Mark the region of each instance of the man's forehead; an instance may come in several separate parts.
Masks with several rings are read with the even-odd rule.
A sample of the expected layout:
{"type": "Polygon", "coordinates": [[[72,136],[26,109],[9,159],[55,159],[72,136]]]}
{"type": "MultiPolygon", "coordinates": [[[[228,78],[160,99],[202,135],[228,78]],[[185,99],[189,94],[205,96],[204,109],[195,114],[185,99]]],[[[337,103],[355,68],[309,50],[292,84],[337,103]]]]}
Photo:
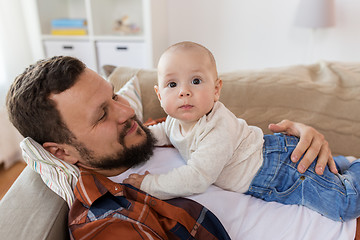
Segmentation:
{"type": "Polygon", "coordinates": [[[78,116],[78,119],[83,118],[88,119],[93,112],[102,107],[105,101],[110,97],[112,97],[113,89],[112,84],[105,80],[96,73],[90,70],[91,71],[85,71],[80,75],[78,79],[73,86],[66,90],[60,93],[56,94],[52,94],[48,97],[54,101],[58,110],[64,119],[75,121],[77,120],[72,117],[74,116],[78,116]]]}
{"type": "Polygon", "coordinates": [[[96,87],[105,84],[101,82],[107,82],[99,76],[94,72],[91,70],[86,68],[77,78],[72,86],[62,92],[58,93],[54,93],[50,94],[50,98],[59,98],[59,96],[66,95],[69,97],[76,97],[87,93],[87,91],[93,91],[97,88],[93,88],[96,86],[96,87]],[[78,93],[75,96],[74,92],[78,93]]]}

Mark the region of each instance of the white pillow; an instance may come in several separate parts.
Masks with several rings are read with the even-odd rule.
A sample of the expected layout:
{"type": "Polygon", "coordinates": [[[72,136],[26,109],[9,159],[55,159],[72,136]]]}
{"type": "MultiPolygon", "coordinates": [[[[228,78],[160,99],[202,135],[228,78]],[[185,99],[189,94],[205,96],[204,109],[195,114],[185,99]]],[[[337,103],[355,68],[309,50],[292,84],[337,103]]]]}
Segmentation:
{"type": "Polygon", "coordinates": [[[56,157],[46,150],[38,143],[30,137],[26,137],[20,144],[22,152],[23,158],[29,167],[30,167],[35,171],[40,174],[41,178],[48,187],[67,202],[70,208],[74,200],[73,190],[76,185],[80,172],[76,165],[69,164],[56,157]]]}
{"type": "Polygon", "coordinates": [[[116,93],[118,94],[125,98],[129,103],[131,107],[135,110],[135,113],[140,121],[143,122],[143,109],[141,99],[141,94],[139,81],[136,75],[135,75],[116,93]]]}
{"type": "MultiPolygon", "coordinates": [[[[38,143],[29,137],[23,140],[20,144],[20,149],[21,147],[23,157],[28,166],[41,175],[41,177],[45,184],[53,191],[65,200],[70,207],[74,200],[73,188],[75,187],[80,173],[79,169],[74,165],[69,164],[56,157],[47,151],[38,143]]],[[[141,99],[140,85],[136,76],[133,76],[117,93],[126,99],[134,110],[140,121],[143,121],[143,111],[141,99]]]]}

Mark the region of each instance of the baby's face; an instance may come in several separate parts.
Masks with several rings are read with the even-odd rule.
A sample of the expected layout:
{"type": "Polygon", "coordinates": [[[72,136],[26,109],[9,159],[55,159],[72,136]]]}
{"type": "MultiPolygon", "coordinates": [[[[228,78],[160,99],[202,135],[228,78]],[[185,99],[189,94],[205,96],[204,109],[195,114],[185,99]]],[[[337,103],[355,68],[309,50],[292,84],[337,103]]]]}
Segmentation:
{"type": "Polygon", "coordinates": [[[210,112],[213,107],[215,101],[219,99],[221,83],[217,76],[216,65],[211,60],[206,51],[195,49],[176,49],[169,51],[162,56],[159,62],[158,69],[158,81],[159,85],[154,87],[163,108],[167,114],[185,123],[190,123],[195,122],[204,115],[210,112]]]}

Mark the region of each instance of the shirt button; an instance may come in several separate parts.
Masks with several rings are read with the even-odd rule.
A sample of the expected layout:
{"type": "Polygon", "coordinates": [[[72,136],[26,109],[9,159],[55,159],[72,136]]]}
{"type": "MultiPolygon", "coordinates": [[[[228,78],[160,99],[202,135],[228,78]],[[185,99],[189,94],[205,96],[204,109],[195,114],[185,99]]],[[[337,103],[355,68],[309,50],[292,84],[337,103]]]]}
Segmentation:
{"type": "Polygon", "coordinates": [[[115,188],[115,191],[119,190],[118,189],[117,185],[115,188]]]}
{"type": "Polygon", "coordinates": [[[156,200],[150,200],[150,206],[155,206],[156,204],[156,200]]]}

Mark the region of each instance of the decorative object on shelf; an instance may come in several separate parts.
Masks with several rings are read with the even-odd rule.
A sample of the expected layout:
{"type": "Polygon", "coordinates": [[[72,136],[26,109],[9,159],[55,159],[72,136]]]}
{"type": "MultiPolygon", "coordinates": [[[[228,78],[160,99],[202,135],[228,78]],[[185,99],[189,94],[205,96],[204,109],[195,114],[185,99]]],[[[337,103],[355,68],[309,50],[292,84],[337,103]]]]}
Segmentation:
{"type": "Polygon", "coordinates": [[[125,15],[120,19],[116,20],[114,24],[113,31],[115,33],[123,35],[135,34],[139,32],[140,30],[140,29],[135,23],[131,23],[129,19],[129,16],[125,15]]]}
{"type": "Polygon", "coordinates": [[[51,22],[51,34],[54,35],[87,35],[87,23],[86,19],[75,19],[63,18],[61,19],[53,19],[51,22]]]}

